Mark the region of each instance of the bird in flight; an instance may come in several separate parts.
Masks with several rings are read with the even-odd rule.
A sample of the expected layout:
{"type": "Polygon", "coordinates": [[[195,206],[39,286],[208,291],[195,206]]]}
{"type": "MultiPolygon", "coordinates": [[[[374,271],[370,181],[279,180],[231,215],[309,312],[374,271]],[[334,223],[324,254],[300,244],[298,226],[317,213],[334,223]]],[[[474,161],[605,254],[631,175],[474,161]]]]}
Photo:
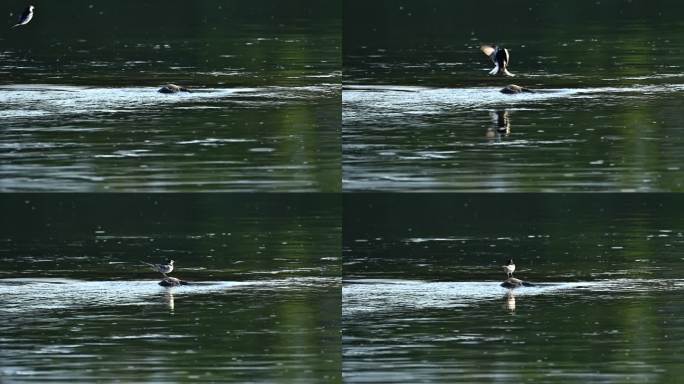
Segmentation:
{"type": "Polygon", "coordinates": [[[510,59],[509,53],[507,49],[496,46],[493,47],[488,45],[481,45],[480,49],[481,49],[483,53],[489,57],[496,66],[488,73],[491,75],[503,75],[513,77],[514,75],[508,71],[507,67],[510,59]]]}
{"type": "Polygon", "coordinates": [[[32,19],[34,15],[34,11],[35,7],[33,5],[29,5],[19,18],[18,23],[11,27],[12,28],[28,24],[32,19]]]}

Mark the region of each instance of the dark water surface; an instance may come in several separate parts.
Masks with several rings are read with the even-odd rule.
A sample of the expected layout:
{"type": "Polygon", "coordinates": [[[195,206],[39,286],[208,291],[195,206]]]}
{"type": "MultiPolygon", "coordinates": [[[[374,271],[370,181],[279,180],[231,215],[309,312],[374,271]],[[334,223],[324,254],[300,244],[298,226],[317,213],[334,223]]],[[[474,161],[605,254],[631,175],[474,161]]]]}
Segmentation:
{"type": "Polygon", "coordinates": [[[679,250],[684,242],[684,222],[681,218],[684,200],[676,195],[583,196],[543,195],[452,196],[415,195],[383,196],[345,196],[345,220],[343,242],[343,375],[345,382],[534,382],[557,383],[584,382],[675,382],[684,373],[679,355],[684,351],[683,273],[684,258],[679,250]],[[517,265],[515,276],[537,285],[510,291],[498,286],[505,277],[501,265],[511,256],[517,265]]]}
{"type": "MultiPolygon", "coordinates": [[[[340,9],[315,2],[262,0],[232,4],[217,0],[193,2],[148,0],[112,2],[104,5],[79,0],[61,6],[37,5],[35,19],[27,26],[0,34],[0,176],[0,191],[337,191],[340,187],[340,9]],[[194,89],[192,94],[162,95],[155,91],[165,83],[176,83],[194,89]]],[[[18,2],[12,9],[23,9],[18,2]]]]}
{"type": "Polygon", "coordinates": [[[17,382],[98,381],[115,379],[127,382],[294,382],[301,383],[340,382],[340,283],[339,279],[340,213],[337,198],[319,195],[302,197],[279,195],[257,198],[245,195],[175,196],[82,196],[78,197],[19,195],[0,199],[3,211],[0,280],[0,381],[17,382]],[[141,260],[155,263],[168,258],[174,259],[177,267],[170,275],[186,280],[191,284],[169,289],[158,286],[162,276],[142,265],[141,260]]]}
{"type": "Polygon", "coordinates": [[[343,175],[344,190],[420,191],[684,191],[681,148],[683,141],[681,100],[684,90],[682,22],[674,16],[683,10],[677,2],[613,1],[568,3],[560,1],[486,2],[464,1],[429,1],[373,2],[347,1],[344,8],[343,175]],[[493,65],[479,50],[480,43],[498,43],[510,49],[510,69],[517,77],[505,79],[486,75],[493,65]],[[537,90],[537,94],[503,95],[497,91],[511,82],[537,90]],[[502,22],[493,22],[492,11],[504,16],[502,22]]]}

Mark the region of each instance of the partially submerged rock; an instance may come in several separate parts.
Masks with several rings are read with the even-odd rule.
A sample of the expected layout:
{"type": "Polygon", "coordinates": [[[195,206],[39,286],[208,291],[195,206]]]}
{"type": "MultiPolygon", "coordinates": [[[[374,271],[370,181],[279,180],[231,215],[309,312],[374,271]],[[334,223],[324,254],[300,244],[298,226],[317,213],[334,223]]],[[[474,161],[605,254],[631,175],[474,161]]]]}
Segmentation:
{"type": "Polygon", "coordinates": [[[499,91],[502,93],[507,94],[533,93],[536,92],[532,90],[527,88],[522,87],[517,85],[511,84],[512,85],[508,85],[499,91]]]}
{"type": "Polygon", "coordinates": [[[161,282],[160,280],[159,285],[166,287],[174,287],[188,284],[188,282],[172,277],[165,277],[161,282]]]}
{"type": "Polygon", "coordinates": [[[501,282],[501,287],[508,288],[530,287],[534,286],[534,284],[515,278],[511,277],[506,280],[502,283],[501,282]]]}
{"type": "Polygon", "coordinates": [[[192,92],[188,89],[174,84],[168,84],[161,87],[158,91],[158,92],[168,94],[170,94],[182,92],[192,92]]]}

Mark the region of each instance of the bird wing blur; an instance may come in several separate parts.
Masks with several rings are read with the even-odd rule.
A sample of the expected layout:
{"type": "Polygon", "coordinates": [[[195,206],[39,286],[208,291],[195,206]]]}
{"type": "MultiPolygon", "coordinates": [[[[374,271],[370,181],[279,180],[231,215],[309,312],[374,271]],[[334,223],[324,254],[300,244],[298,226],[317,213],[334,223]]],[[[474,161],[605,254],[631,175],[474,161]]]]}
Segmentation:
{"type": "Polygon", "coordinates": [[[482,45],[480,48],[484,54],[490,57],[491,57],[495,50],[494,48],[488,45],[482,45]]]}

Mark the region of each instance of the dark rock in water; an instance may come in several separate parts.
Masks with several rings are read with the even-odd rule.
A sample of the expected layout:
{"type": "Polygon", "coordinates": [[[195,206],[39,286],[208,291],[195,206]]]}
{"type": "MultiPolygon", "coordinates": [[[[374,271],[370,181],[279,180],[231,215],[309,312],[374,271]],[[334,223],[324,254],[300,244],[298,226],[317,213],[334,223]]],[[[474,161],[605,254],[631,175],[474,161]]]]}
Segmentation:
{"type": "Polygon", "coordinates": [[[177,85],[173,84],[168,84],[161,87],[158,91],[158,92],[168,94],[170,94],[182,92],[188,92],[190,93],[191,91],[184,87],[181,87],[177,85]]]}
{"type": "Polygon", "coordinates": [[[533,93],[534,93],[534,91],[520,86],[511,84],[500,90],[501,93],[508,94],[533,93]]]}
{"type": "Polygon", "coordinates": [[[502,283],[501,282],[501,286],[505,288],[513,288],[526,287],[530,287],[534,286],[534,284],[514,278],[509,278],[502,283]]]}
{"type": "Polygon", "coordinates": [[[159,285],[166,287],[174,287],[188,284],[188,282],[172,277],[165,277],[161,282],[160,280],[159,285]]]}

